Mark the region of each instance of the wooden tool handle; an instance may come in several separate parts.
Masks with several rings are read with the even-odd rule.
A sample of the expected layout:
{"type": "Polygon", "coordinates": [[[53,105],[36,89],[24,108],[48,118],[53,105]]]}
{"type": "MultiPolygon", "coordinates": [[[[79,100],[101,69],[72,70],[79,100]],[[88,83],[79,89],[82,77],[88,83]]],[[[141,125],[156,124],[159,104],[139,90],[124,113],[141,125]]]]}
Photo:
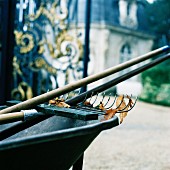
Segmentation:
{"type": "Polygon", "coordinates": [[[15,122],[18,121],[23,121],[24,119],[24,113],[22,112],[14,112],[16,113],[12,113],[4,114],[0,115],[0,126],[2,124],[15,122]]]}
{"type": "Polygon", "coordinates": [[[169,46],[165,46],[158,49],[152,51],[148,53],[123,63],[105,70],[97,74],[92,75],[77,81],[69,84],[65,86],[40,95],[38,96],[22,102],[13,106],[6,108],[0,111],[0,114],[3,114],[18,111],[26,109],[34,108],[36,105],[41,104],[50,100],[56,97],[64,94],[91,83],[108,76],[119,71],[129,67],[133,65],[141,62],[157,55],[167,51],[169,50],[169,46]]]}

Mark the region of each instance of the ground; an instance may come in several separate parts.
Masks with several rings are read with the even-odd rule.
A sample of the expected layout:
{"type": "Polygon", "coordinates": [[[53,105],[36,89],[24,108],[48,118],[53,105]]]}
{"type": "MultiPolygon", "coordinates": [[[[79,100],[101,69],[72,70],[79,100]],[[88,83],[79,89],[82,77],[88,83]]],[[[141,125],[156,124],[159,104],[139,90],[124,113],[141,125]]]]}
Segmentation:
{"type": "Polygon", "coordinates": [[[146,103],[138,101],[135,107],[130,111],[122,124],[117,127],[104,131],[102,131],[99,135],[92,143],[85,152],[83,170],[170,170],[170,107],[164,107],[156,105],[146,103]]]}

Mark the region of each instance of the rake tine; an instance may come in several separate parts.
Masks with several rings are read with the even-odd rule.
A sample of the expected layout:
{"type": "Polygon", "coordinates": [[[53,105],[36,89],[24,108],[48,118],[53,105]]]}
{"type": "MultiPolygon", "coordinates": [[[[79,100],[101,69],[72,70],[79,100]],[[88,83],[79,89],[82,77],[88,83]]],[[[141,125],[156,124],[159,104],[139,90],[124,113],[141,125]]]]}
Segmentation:
{"type": "Polygon", "coordinates": [[[128,111],[132,110],[132,109],[136,104],[138,97],[136,97],[134,104],[132,106],[128,111]]]}
{"type": "Polygon", "coordinates": [[[65,102],[66,100],[66,96],[64,96],[67,94],[65,94],[63,96],[62,94],[62,98],[64,99],[65,102]]]}
{"type": "Polygon", "coordinates": [[[75,91],[74,92],[74,97],[78,97],[81,93],[81,88],[77,91],[79,92],[75,91]]]}
{"type": "MultiPolygon", "coordinates": [[[[137,101],[138,97],[136,97],[134,104],[133,103],[132,107],[129,108],[131,109],[126,110],[122,110],[124,109],[117,111],[117,113],[128,112],[133,109],[133,108],[135,105],[137,101]]],[[[129,104],[129,103],[128,102],[128,104],[129,104]]]]}
{"type": "MultiPolygon", "coordinates": [[[[136,97],[136,98],[133,105],[132,104],[132,108],[131,106],[130,109],[123,111],[125,110],[118,111],[117,109],[116,113],[128,112],[133,109],[136,104],[138,97],[136,97]]],[[[101,113],[97,113],[100,115],[105,115],[105,112],[104,114],[102,110],[101,113]]],[[[116,96],[115,99],[116,101],[116,96]]],[[[132,96],[132,95],[131,94],[131,96],[132,96]]],[[[129,102],[128,103],[129,105],[129,102]]],[[[125,109],[125,108],[124,107],[124,109],[125,109]]]]}
{"type": "Polygon", "coordinates": [[[86,93],[84,100],[76,105],[78,105],[78,106],[84,103],[87,99],[87,95],[86,93]]]}
{"type": "Polygon", "coordinates": [[[98,108],[99,107],[101,103],[103,103],[105,96],[105,91],[102,96],[102,98],[100,102],[98,102],[100,103],[96,105],[95,108],[98,108]]]}
{"type": "Polygon", "coordinates": [[[117,94],[116,96],[115,94],[115,97],[113,103],[108,107],[105,109],[110,109],[115,103],[117,94]]]}
{"type": "Polygon", "coordinates": [[[103,94],[104,94],[102,97],[103,97],[100,103],[102,103],[105,97],[105,91],[103,94]]]}
{"type": "Polygon", "coordinates": [[[95,109],[96,108],[90,107],[81,107],[77,109],[82,110],[87,110],[91,112],[98,113],[98,115],[105,115],[105,113],[103,111],[95,109]]]}
{"type": "MultiPolygon", "coordinates": [[[[119,111],[123,111],[129,106],[130,102],[131,97],[132,98],[132,94],[127,105],[121,110],[119,111]]],[[[123,99],[122,100],[123,102],[123,99]]]]}
{"type": "MultiPolygon", "coordinates": [[[[69,99],[69,97],[70,93],[74,93],[74,97],[78,97],[80,95],[81,91],[81,90],[80,88],[77,94],[76,91],[71,91],[67,93],[67,98],[66,96],[65,101],[69,99]]],[[[66,95],[65,93],[63,96],[63,98],[65,94],[66,95]]],[[[72,96],[71,97],[72,99],[72,96]]]]}
{"type": "Polygon", "coordinates": [[[62,95],[58,98],[63,99],[65,100],[64,95],[62,95]]]}
{"type": "Polygon", "coordinates": [[[109,97],[105,105],[104,104],[104,108],[108,103],[110,100],[111,94],[110,92],[109,97]]]}
{"type": "Polygon", "coordinates": [[[117,109],[120,107],[123,102],[124,96],[124,94],[122,100],[120,103],[116,108],[117,109]]]}
{"type": "Polygon", "coordinates": [[[69,93],[68,91],[67,96],[65,100],[67,100],[69,97],[70,91],[69,93]]]}
{"type": "Polygon", "coordinates": [[[89,102],[90,102],[93,96],[94,92],[93,93],[92,91],[91,96],[89,100],[89,102]]]}
{"type": "Polygon", "coordinates": [[[128,111],[130,111],[136,104],[138,97],[136,97],[134,104],[132,106],[128,111]]]}
{"type": "Polygon", "coordinates": [[[93,103],[92,104],[93,106],[96,101],[99,93],[98,94],[97,92],[96,97],[93,103]]]}

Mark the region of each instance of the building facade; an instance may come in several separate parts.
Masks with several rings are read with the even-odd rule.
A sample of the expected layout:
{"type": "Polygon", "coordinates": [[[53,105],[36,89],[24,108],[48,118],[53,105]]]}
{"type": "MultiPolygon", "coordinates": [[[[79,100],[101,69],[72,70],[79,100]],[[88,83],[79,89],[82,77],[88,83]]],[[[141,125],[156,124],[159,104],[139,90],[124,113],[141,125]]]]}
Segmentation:
{"type": "MultiPolygon", "coordinates": [[[[149,31],[147,20],[147,17],[145,13],[145,9],[148,4],[145,0],[91,0],[91,15],[90,38],[90,60],[88,70],[89,75],[95,73],[102,72],[103,70],[144,54],[152,50],[154,40],[154,36],[149,31]]],[[[135,95],[139,95],[142,89],[142,86],[140,82],[140,74],[128,80],[123,83],[118,84],[116,88],[118,93],[129,93],[135,95]]],[[[79,30],[83,35],[85,13],[84,8],[85,4],[85,0],[80,0],[78,6],[78,26],[79,30]]],[[[121,75],[138,66],[132,66],[134,67],[125,70],[119,73],[109,77],[103,80],[99,82],[104,82],[114,77],[121,75]]],[[[92,86],[97,86],[94,82],[92,86]]]]}

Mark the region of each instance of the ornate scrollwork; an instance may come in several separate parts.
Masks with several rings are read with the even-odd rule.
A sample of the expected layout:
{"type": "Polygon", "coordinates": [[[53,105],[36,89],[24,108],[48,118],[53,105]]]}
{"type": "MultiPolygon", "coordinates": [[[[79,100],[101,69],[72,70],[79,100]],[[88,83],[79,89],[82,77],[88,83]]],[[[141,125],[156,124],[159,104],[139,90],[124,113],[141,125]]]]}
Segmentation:
{"type": "Polygon", "coordinates": [[[27,33],[25,34],[24,34],[21,32],[19,32],[15,30],[14,33],[15,33],[16,41],[17,45],[20,46],[20,51],[21,55],[23,53],[27,53],[31,51],[34,47],[34,39],[32,35],[27,33]]]}
{"type": "Polygon", "coordinates": [[[68,81],[73,80],[79,79],[82,72],[82,66],[83,46],[76,33],[75,35],[71,34],[68,30],[68,22],[67,20],[69,12],[67,8],[67,0],[54,0],[46,2],[43,0],[37,5],[35,5],[33,10],[27,9],[30,7],[29,3],[35,1],[33,0],[30,1],[25,1],[25,4],[23,14],[23,23],[18,22],[18,26],[16,23],[16,28],[14,32],[15,36],[16,45],[14,49],[13,71],[15,88],[13,90],[11,94],[14,99],[24,100],[29,98],[33,96],[33,91],[36,95],[49,90],[70,82],[68,81]],[[35,90],[34,88],[37,86],[35,90]]]}
{"type": "Polygon", "coordinates": [[[61,31],[56,37],[55,44],[57,46],[53,47],[53,45],[49,42],[47,42],[48,47],[50,54],[52,57],[53,58],[58,59],[56,58],[60,58],[64,56],[78,56],[78,60],[77,61],[81,60],[83,55],[83,46],[80,40],[79,39],[72,36],[68,34],[69,33],[65,30],[61,31]]]}
{"type": "Polygon", "coordinates": [[[40,55],[44,53],[45,50],[44,45],[44,41],[40,41],[38,44],[38,48],[39,46],[38,50],[38,54],[40,54],[40,55]]]}
{"type": "Polygon", "coordinates": [[[20,61],[18,61],[16,56],[14,56],[13,61],[13,73],[16,75],[17,74],[21,76],[23,75],[23,74],[20,67],[20,61]]]}
{"type": "Polygon", "coordinates": [[[42,69],[46,69],[45,70],[53,75],[56,75],[57,74],[57,70],[48,64],[45,60],[46,59],[44,59],[41,57],[37,57],[34,61],[30,62],[29,65],[30,69],[34,71],[38,71],[42,69]]]}
{"type": "Polygon", "coordinates": [[[11,93],[12,98],[19,100],[26,100],[32,98],[33,96],[32,88],[25,82],[20,82],[17,88],[14,88],[11,93]]]}
{"type": "Polygon", "coordinates": [[[50,21],[53,26],[54,26],[54,18],[52,14],[51,15],[50,11],[47,10],[44,6],[44,4],[42,4],[36,12],[36,14],[34,15],[32,14],[28,16],[29,20],[33,22],[34,21],[35,21],[42,15],[43,15],[50,21]]]}
{"type": "MultiPolygon", "coordinates": [[[[64,23],[63,21],[67,18],[68,14],[68,10],[65,5],[61,6],[60,7],[58,2],[53,2],[50,9],[48,10],[46,7],[45,3],[42,3],[38,10],[37,9],[36,14],[32,14],[28,16],[29,20],[32,21],[36,21],[39,17],[43,15],[49,20],[53,27],[56,23],[60,23],[60,28],[66,28],[64,23]],[[59,9],[59,10],[56,9],[60,8],[59,9]]],[[[65,2],[62,4],[66,4],[66,0],[65,2]]]]}

